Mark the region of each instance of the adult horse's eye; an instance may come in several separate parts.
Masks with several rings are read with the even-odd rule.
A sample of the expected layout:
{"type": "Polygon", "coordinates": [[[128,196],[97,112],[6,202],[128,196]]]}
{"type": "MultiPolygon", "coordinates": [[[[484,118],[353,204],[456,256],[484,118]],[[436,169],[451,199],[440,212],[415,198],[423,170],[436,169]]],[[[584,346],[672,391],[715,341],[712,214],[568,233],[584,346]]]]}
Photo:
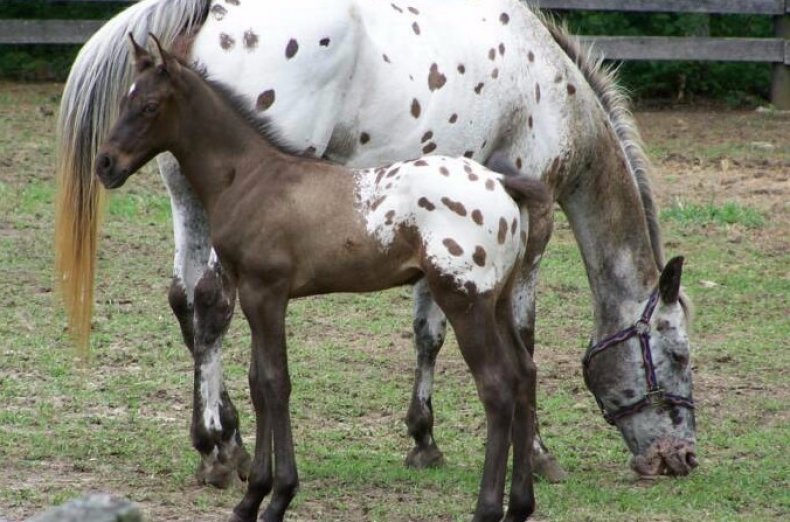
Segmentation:
{"type": "Polygon", "coordinates": [[[147,115],[150,115],[155,114],[158,108],[158,104],[154,102],[146,104],[143,108],[143,113],[147,115]]]}

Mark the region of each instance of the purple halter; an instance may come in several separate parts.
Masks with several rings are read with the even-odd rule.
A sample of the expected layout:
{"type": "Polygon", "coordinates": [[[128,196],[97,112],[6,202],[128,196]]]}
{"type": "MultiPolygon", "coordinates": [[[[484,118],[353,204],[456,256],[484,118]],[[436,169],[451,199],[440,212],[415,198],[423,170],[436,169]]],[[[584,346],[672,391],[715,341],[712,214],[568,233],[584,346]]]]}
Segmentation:
{"type": "Polygon", "coordinates": [[[595,343],[591,342],[582,361],[585,383],[589,390],[589,364],[593,357],[605,350],[636,336],[639,338],[647,388],[647,392],[643,398],[630,405],[625,406],[613,412],[607,412],[598,396],[593,393],[595,399],[606,421],[611,425],[615,425],[616,421],[626,416],[636,413],[649,406],[655,406],[666,404],[694,409],[694,403],[692,399],[667,393],[658,385],[650,345],[650,326],[649,322],[658,302],[660,292],[656,290],[651,293],[641,317],[632,325],[595,343]]]}

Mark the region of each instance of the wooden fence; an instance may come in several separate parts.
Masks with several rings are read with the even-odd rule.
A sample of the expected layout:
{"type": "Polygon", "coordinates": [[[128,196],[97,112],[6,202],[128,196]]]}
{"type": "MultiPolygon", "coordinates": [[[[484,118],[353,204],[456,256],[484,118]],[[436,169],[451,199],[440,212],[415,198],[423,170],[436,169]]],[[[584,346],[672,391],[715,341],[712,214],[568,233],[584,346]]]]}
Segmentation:
{"type": "MultiPolygon", "coordinates": [[[[772,87],[772,102],[780,109],[790,109],[790,0],[525,0],[530,4],[546,9],[565,10],[595,10],[599,11],[731,14],[749,14],[770,16],[774,19],[775,35],[771,38],[660,37],[606,36],[584,36],[580,39],[591,44],[609,60],[671,60],[756,62],[773,64],[772,87]]],[[[84,42],[102,25],[103,21],[65,20],[18,20],[0,20],[0,44],[79,44],[84,42]]],[[[131,0],[67,0],[73,2],[131,3],[131,0]]]]}

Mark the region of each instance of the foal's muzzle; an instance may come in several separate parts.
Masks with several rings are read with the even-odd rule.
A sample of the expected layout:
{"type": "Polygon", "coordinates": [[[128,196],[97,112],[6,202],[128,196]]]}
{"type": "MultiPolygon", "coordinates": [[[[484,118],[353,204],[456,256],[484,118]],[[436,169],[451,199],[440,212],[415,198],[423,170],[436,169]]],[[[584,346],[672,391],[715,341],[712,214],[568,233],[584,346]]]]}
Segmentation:
{"type": "Polygon", "coordinates": [[[118,170],[115,158],[110,154],[102,152],[97,155],[95,162],[95,171],[97,176],[104,186],[108,189],[118,188],[124,184],[129,175],[128,169],[118,170]]]}

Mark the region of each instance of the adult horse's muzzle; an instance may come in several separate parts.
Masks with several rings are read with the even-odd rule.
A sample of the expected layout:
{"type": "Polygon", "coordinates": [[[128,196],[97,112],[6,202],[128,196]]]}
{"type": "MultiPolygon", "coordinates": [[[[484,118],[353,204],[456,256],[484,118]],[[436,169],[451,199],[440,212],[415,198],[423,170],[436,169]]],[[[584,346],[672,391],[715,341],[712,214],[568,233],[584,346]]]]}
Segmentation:
{"type": "Polygon", "coordinates": [[[694,442],[672,437],[664,437],[655,441],[642,453],[632,457],[630,464],[631,468],[639,475],[646,478],[655,477],[660,475],[683,476],[687,475],[698,466],[694,442]]]}

